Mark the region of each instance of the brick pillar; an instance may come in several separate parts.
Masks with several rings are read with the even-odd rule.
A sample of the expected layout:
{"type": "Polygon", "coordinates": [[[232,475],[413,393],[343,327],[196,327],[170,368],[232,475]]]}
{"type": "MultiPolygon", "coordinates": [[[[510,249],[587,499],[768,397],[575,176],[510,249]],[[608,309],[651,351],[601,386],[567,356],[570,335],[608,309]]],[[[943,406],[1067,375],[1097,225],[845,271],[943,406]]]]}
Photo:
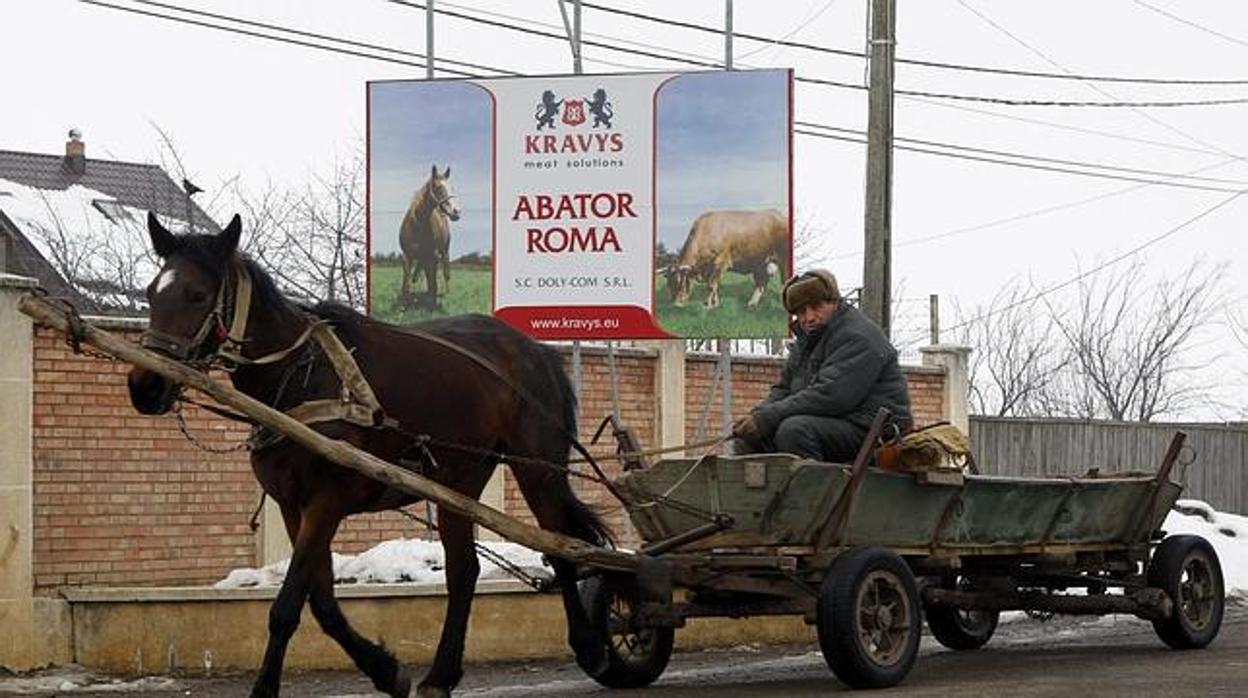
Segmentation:
{"type": "Polygon", "coordinates": [[[966,346],[941,344],[920,348],[923,366],[942,367],[945,372],[943,396],[943,417],[964,432],[969,435],[969,355],[972,349],[966,346]]]}
{"type": "Polygon", "coordinates": [[[32,279],[0,273],[0,629],[0,668],[21,671],[69,661],[71,651],[67,605],[63,601],[35,598],[33,594],[33,453],[32,430],[33,398],[33,321],[17,309],[18,299],[36,284],[32,279]]]}

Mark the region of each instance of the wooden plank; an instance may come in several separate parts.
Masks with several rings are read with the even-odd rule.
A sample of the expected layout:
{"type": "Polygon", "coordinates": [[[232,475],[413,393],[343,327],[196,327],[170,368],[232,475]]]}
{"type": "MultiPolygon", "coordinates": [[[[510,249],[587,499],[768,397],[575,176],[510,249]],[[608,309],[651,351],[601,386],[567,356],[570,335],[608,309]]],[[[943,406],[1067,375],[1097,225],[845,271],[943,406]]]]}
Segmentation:
{"type": "MultiPolygon", "coordinates": [[[[575,538],[531,526],[434,481],[391,464],[341,441],[330,439],[282,413],[226,385],[162,356],[146,350],[107,332],[83,323],[80,340],[125,361],[152,371],[207,394],[220,403],[240,411],[265,426],[278,431],[311,451],[344,467],[348,467],[389,486],[436,502],[511,540],[536,550],[578,562],[621,571],[632,571],[638,567],[638,556],[591,545],[575,538]]],[[[26,294],[19,301],[19,309],[40,323],[66,333],[70,331],[67,317],[63,308],[38,296],[26,294]]]]}

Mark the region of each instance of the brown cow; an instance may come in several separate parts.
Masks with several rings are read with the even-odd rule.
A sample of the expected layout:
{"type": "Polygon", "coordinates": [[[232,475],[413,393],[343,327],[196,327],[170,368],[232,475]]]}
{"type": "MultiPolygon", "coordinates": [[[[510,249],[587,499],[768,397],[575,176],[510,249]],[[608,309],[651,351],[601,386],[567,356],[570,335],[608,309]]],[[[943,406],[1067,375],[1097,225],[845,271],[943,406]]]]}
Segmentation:
{"type": "Polygon", "coordinates": [[[675,265],[663,269],[674,305],[680,307],[689,302],[694,278],[708,284],[709,290],[705,304],[708,309],[720,305],[719,285],[723,273],[729,269],[754,276],[755,288],[746,306],[751,307],[758,305],[773,271],[783,271],[789,256],[788,220],[777,209],[758,211],[712,211],[701,214],[694,222],[675,265]]]}

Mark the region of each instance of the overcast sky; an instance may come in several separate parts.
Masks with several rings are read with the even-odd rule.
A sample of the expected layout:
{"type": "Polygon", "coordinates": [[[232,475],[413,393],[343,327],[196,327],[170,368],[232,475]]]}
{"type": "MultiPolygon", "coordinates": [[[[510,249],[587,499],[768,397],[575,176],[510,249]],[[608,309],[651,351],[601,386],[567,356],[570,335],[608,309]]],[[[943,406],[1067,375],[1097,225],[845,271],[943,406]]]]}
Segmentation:
{"type": "MultiPolygon", "coordinates": [[[[239,173],[246,181],[296,181],[354,145],[364,132],[365,80],[422,77],[424,70],[176,23],[69,0],[5,2],[0,50],[4,104],[0,109],[0,148],[59,154],[69,127],[83,129],[89,156],[148,162],[156,158],[156,123],[172,136],[195,182],[208,189],[239,173]]],[[[1029,279],[1041,287],[1055,285],[1162,235],[1229,198],[1232,192],[1166,187],[898,151],[895,164],[894,281],[901,286],[900,334],[922,333],[928,293],[940,294],[948,326],[955,306],[982,304],[1011,279],[1029,279]]],[[[1248,79],[1248,2],[1145,0],[1150,5],[1197,26],[1164,15],[1135,0],[1008,2],[1004,0],[898,0],[898,55],[902,58],[1094,75],[1248,79]]],[[[898,95],[895,120],[897,136],[1145,170],[1117,175],[1152,180],[1150,172],[1199,173],[1198,185],[1230,191],[1248,188],[1248,105],[1144,109],[1011,106],[898,95]]],[[[795,142],[796,216],[824,236],[830,266],[847,288],[860,285],[864,145],[798,135],[795,142]]],[[[424,51],[424,12],[383,0],[183,1],[186,7],[419,53],[424,51]]],[[[1200,100],[1248,97],[1248,86],[1156,85],[1033,79],[899,64],[898,89],[1035,100],[1200,100]]],[[[1147,246],[1144,273],[1151,277],[1180,270],[1195,259],[1230,264],[1226,287],[1243,309],[1248,263],[1248,195],[1147,246]]],[[[736,30],[851,50],[863,49],[866,0],[735,0],[736,30]]],[[[572,67],[566,43],[445,17],[438,19],[437,55],[530,74],[566,73],[572,67]]],[[[615,44],[628,41],[651,45],[641,49],[723,59],[723,38],[584,9],[585,38],[615,44]]],[[[864,61],[737,39],[734,54],[738,66],[795,68],[797,75],[862,85],[864,61]]],[[[854,129],[866,128],[866,93],[859,90],[798,83],[795,94],[796,120],[854,129]]],[[[550,26],[525,25],[549,32],[561,32],[557,0],[464,0],[438,3],[445,10],[508,14],[550,26]]],[[[724,6],[720,0],[602,2],[689,22],[721,26],[724,6]]],[[[1246,350],[1224,332],[1202,339],[1202,347],[1242,395],[1246,350]]],[[[676,63],[585,47],[586,72],[683,68],[676,63]]],[[[116,5],[164,14],[173,10],[133,0],[106,0],[116,5]]]]}

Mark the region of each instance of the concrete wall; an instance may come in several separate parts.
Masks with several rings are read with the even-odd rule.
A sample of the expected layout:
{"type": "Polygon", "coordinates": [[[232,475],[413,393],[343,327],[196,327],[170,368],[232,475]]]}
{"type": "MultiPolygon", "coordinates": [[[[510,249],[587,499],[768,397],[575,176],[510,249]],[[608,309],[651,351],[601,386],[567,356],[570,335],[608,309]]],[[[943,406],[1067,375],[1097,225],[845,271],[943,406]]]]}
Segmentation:
{"type": "Polygon", "coordinates": [[[68,606],[61,600],[35,598],[33,573],[35,522],[32,427],[33,401],[33,354],[31,321],[16,308],[18,298],[33,287],[33,281],[0,273],[0,629],[0,667],[15,670],[24,670],[67,661],[72,657],[68,640],[68,606]]]}
{"type": "MultiPolygon", "coordinates": [[[[75,661],[89,668],[121,674],[247,670],[258,668],[265,646],[268,611],[274,590],[119,589],[103,590],[82,589],[72,592],[75,661]]],[[[465,647],[466,662],[477,662],[572,657],[566,643],[566,626],[559,594],[536,594],[511,582],[481,582],[474,602],[465,647]]],[[[339,587],[344,612],[363,636],[384,642],[404,664],[429,665],[435,652],[445,608],[442,587],[423,588],[406,585],[397,587],[339,587]]],[[[676,633],[677,648],[729,647],[748,642],[803,643],[814,641],[814,632],[798,616],[743,619],[694,619],[676,633]]],[[[343,651],[322,632],[306,607],[300,625],[290,644],[285,665],[286,669],[349,669],[354,667],[343,651]]]]}

